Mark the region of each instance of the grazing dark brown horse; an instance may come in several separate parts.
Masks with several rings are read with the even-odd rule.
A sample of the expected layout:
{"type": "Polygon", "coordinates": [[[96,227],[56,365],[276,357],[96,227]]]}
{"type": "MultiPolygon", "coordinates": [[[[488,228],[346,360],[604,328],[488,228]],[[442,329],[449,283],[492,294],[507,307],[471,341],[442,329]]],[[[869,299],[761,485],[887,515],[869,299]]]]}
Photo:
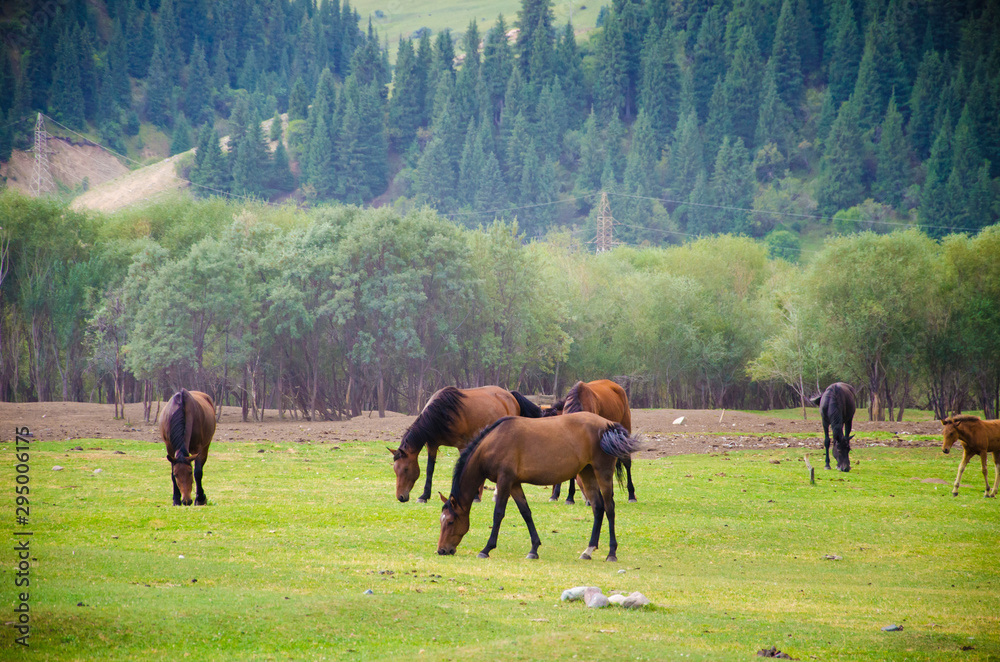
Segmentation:
{"type": "MultiPolygon", "coordinates": [[[[553,416],[565,413],[584,411],[595,413],[611,421],[619,423],[631,434],[631,419],[627,395],[620,385],[610,380],[602,379],[585,383],[579,380],[570,390],[564,400],[557,402],[548,410],[543,410],[543,416],[553,416]]],[[[626,469],[629,502],[636,502],[635,491],[631,473],[631,458],[624,458],[619,461],[626,469]]],[[[568,485],[566,504],[574,504],[575,482],[571,480],[568,485]]],[[[549,501],[558,500],[560,493],[560,484],[555,484],[549,501]]]]}
{"type": "Polygon", "coordinates": [[[947,454],[956,441],[960,441],[963,448],[963,455],[952,492],[953,496],[957,496],[962,475],[970,459],[977,454],[980,458],[986,489],[984,496],[988,498],[996,497],[1000,480],[1000,420],[983,420],[973,415],[954,415],[941,421],[943,426],[943,452],[947,454]],[[991,491],[988,479],[987,453],[993,453],[995,468],[995,480],[991,491]]]}
{"type": "Polygon", "coordinates": [[[192,475],[197,484],[194,505],[205,505],[207,501],[202,485],[203,468],[207,458],[210,444],[216,428],[214,403],[210,395],[199,391],[188,391],[182,388],[170,398],[163,411],[160,426],[161,435],[166,445],[167,458],[172,464],[173,505],[192,505],[192,475]]]}
{"type": "Polygon", "coordinates": [[[439,446],[448,446],[462,449],[484,428],[503,416],[541,417],[542,410],[517,392],[494,386],[464,389],[448,386],[434,393],[418,417],[404,434],[399,449],[389,449],[393,456],[393,466],[396,477],[396,497],[401,502],[408,502],[410,493],[420,475],[418,454],[426,444],[428,453],[427,472],[423,494],[417,499],[421,504],[430,498],[433,474],[439,446]]]}
{"type": "Polygon", "coordinates": [[[526,558],[537,559],[540,542],[521,484],[549,485],[580,477],[583,490],[592,505],[594,520],[589,546],[580,558],[589,559],[598,546],[603,518],[607,515],[609,532],[609,553],[606,560],[617,561],[613,480],[616,473],[620,484],[623,471],[616,461],[637,450],[638,442],[623,426],[588,412],[578,412],[550,418],[533,419],[510,417],[501,419],[486,429],[464,449],[455,468],[450,498],[441,497],[443,503],[438,553],[442,555],[453,554],[469,528],[469,518],[472,502],[485,480],[495,481],[497,487],[492,530],[489,540],[478,556],[485,559],[496,546],[498,534],[509,497],[513,496],[529,532],[532,547],[526,558]]]}
{"type": "Polygon", "coordinates": [[[830,470],[830,428],[833,427],[834,454],[839,471],[850,472],[850,462],[849,458],[852,422],[856,409],[856,395],[852,386],[841,381],[830,385],[821,395],[815,396],[809,400],[820,407],[822,422],[824,430],[825,468],[830,470]]]}

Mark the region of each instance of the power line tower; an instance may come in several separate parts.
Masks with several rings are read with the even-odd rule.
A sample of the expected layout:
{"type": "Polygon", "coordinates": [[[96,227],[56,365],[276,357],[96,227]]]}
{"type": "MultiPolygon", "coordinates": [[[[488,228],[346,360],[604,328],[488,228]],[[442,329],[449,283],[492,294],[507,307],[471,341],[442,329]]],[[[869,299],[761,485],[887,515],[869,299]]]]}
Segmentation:
{"type": "Polygon", "coordinates": [[[613,226],[615,221],[612,216],[609,203],[606,192],[602,192],[597,217],[597,228],[595,240],[596,250],[598,253],[610,250],[619,243],[613,239],[613,226]]]}
{"type": "Polygon", "coordinates": [[[42,114],[38,112],[34,135],[34,164],[30,188],[31,194],[37,198],[56,189],[50,170],[48,140],[48,135],[46,131],[42,114]]]}

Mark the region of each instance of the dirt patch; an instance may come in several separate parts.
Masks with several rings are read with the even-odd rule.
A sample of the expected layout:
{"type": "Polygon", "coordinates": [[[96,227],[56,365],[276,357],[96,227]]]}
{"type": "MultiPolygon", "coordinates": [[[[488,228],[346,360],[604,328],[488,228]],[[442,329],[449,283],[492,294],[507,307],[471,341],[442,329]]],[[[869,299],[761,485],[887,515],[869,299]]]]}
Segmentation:
{"type": "MultiPolygon", "coordinates": [[[[126,174],[128,170],[118,159],[93,143],[79,143],[60,138],[50,138],[48,142],[51,177],[71,189],[76,189],[86,177],[90,186],[94,187],[126,174]]],[[[0,174],[8,178],[8,185],[25,193],[29,192],[34,164],[33,152],[14,150],[9,162],[0,165],[0,174]]]]}
{"type": "MultiPolygon", "coordinates": [[[[645,447],[636,457],[651,458],[683,454],[723,452],[731,450],[799,447],[822,452],[823,434],[819,420],[788,420],[760,414],[726,411],[720,423],[720,410],[632,410],[633,429],[642,435],[645,447]],[[682,425],[674,425],[673,421],[682,415],[686,419],[682,425]]],[[[54,402],[50,403],[0,403],[0,440],[11,441],[15,427],[27,426],[38,439],[47,441],[86,438],[124,439],[160,442],[158,427],[142,421],[142,405],[126,405],[124,420],[113,420],[113,405],[54,402]]],[[[267,410],[263,422],[242,422],[239,407],[225,407],[215,437],[216,442],[240,441],[285,443],[315,441],[333,443],[357,441],[382,441],[394,447],[415,417],[390,411],[382,419],[373,411],[345,421],[308,421],[290,418],[279,419],[275,410],[267,410]]],[[[913,435],[939,435],[941,427],[937,421],[919,423],[856,422],[852,447],[885,446],[905,447],[936,446],[941,442],[915,439],[913,435]]],[[[815,410],[809,410],[812,417],[819,416],[815,410]]]]}

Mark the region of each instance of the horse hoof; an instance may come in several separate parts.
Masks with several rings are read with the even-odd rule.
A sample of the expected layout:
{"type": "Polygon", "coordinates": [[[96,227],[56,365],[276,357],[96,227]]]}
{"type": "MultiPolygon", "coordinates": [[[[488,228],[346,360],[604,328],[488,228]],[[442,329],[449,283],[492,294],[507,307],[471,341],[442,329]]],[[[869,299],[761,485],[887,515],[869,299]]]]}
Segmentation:
{"type": "Polygon", "coordinates": [[[636,498],[634,497],[630,497],[628,500],[629,503],[636,503],[638,502],[636,498]]]}
{"type": "Polygon", "coordinates": [[[422,497],[420,497],[417,499],[417,503],[426,503],[427,501],[427,499],[422,497]]]}
{"type": "Polygon", "coordinates": [[[477,556],[478,558],[482,559],[489,558],[489,554],[484,552],[479,552],[477,556]]]}
{"type": "Polygon", "coordinates": [[[582,560],[591,560],[591,555],[585,552],[579,557],[582,560]]]}
{"type": "Polygon", "coordinates": [[[529,553],[526,555],[526,559],[530,559],[535,560],[539,558],[538,554],[531,552],[533,553],[529,553]]]}
{"type": "Polygon", "coordinates": [[[481,499],[477,497],[472,501],[475,503],[480,503],[481,501],[481,499]]]}
{"type": "Polygon", "coordinates": [[[606,562],[617,562],[618,560],[616,556],[611,554],[609,554],[606,559],[606,562]]]}
{"type": "Polygon", "coordinates": [[[568,499],[564,502],[565,504],[566,505],[575,505],[575,501],[570,499],[568,499]]]}
{"type": "Polygon", "coordinates": [[[958,492],[956,491],[955,490],[952,494],[953,497],[957,497],[958,496],[958,492]]]}
{"type": "Polygon", "coordinates": [[[558,498],[556,497],[550,497],[549,502],[554,502],[558,501],[558,498]]]}

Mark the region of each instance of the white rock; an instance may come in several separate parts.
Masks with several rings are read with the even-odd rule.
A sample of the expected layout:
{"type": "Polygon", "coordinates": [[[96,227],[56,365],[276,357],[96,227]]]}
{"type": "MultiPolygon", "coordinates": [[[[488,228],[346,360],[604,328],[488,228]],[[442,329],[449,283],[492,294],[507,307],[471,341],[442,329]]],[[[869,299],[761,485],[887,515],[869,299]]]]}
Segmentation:
{"type": "Polygon", "coordinates": [[[53,467],[53,471],[59,471],[63,470],[63,467],[58,465],[57,465],[53,467]]]}
{"type": "Polygon", "coordinates": [[[643,607],[651,603],[644,595],[637,591],[626,597],[622,604],[623,607],[631,609],[635,609],[643,607]]]}
{"type": "Polygon", "coordinates": [[[626,600],[626,596],[619,594],[614,594],[616,595],[609,596],[608,599],[611,604],[620,605],[626,600]]]}
{"type": "Polygon", "coordinates": [[[572,588],[562,591],[561,600],[564,601],[574,601],[583,600],[584,594],[588,587],[582,586],[572,588]]]}
{"type": "Polygon", "coordinates": [[[183,559],[185,558],[184,555],[179,555],[178,557],[179,559],[183,559]]]}
{"type": "Polygon", "coordinates": [[[99,468],[93,471],[94,474],[98,474],[102,473],[102,469],[99,468]]]}
{"type": "Polygon", "coordinates": [[[585,600],[586,603],[589,608],[603,608],[610,605],[609,599],[600,592],[590,594],[585,600]]]}
{"type": "Polygon", "coordinates": [[[686,418],[685,416],[681,416],[679,417],[673,421],[673,425],[683,425],[685,422],[686,418]]]}

